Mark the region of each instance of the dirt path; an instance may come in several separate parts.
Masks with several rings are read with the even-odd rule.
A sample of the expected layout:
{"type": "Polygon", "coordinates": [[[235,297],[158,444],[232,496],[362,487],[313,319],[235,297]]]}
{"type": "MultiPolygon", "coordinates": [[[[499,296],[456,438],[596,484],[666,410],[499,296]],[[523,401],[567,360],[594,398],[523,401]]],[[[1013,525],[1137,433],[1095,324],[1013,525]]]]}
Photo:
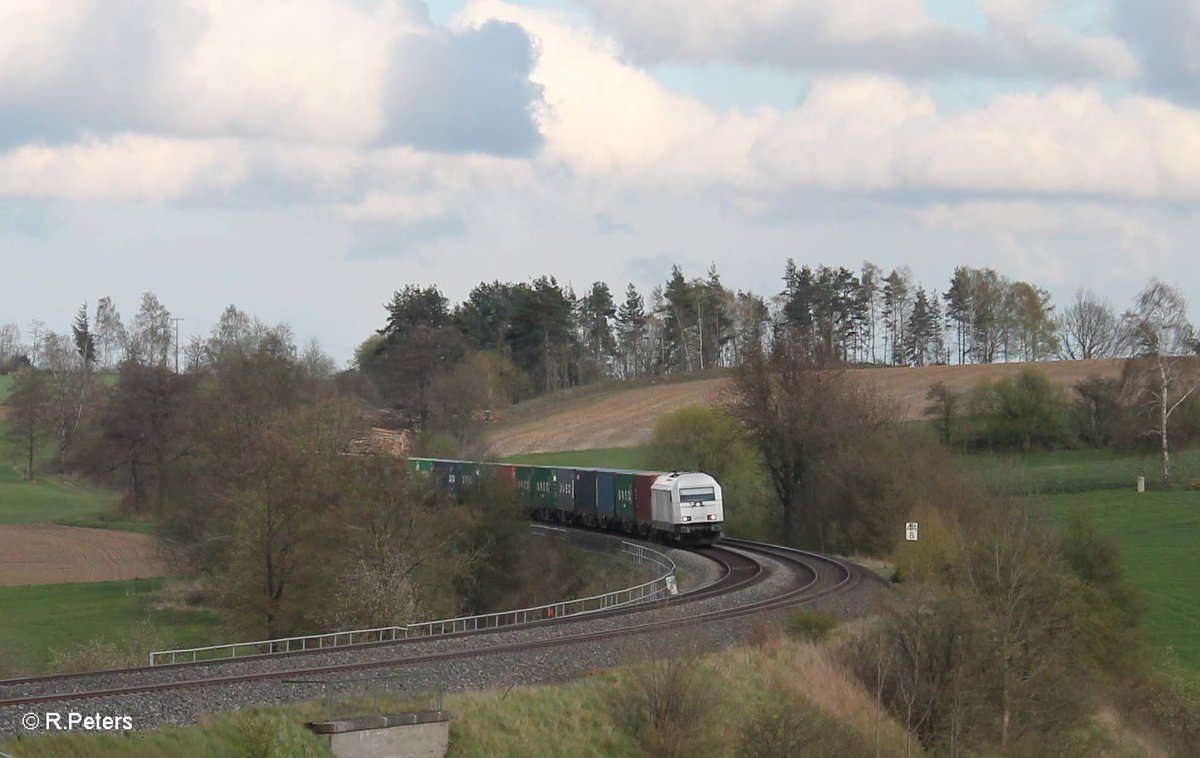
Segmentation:
{"type": "MultiPolygon", "coordinates": [[[[623,390],[617,389],[569,403],[538,418],[496,427],[488,436],[488,448],[491,455],[506,456],[527,453],[640,445],[649,441],[654,425],[659,417],[688,404],[717,404],[729,385],[729,379],[708,379],[623,390]]],[[[895,399],[905,419],[921,419],[926,404],[925,395],[930,385],[940,381],[956,391],[969,390],[981,382],[1012,375],[1031,365],[1057,382],[1070,386],[1090,376],[1119,377],[1123,362],[1119,360],[1088,361],[995,364],[972,366],[866,369],[855,369],[848,372],[851,377],[885,392],[895,399]]]]}
{"type": "Polygon", "coordinates": [[[115,530],[40,524],[27,525],[0,525],[0,586],[115,580],[161,576],[169,572],[167,566],[159,552],[157,538],[151,535],[115,530]]]}

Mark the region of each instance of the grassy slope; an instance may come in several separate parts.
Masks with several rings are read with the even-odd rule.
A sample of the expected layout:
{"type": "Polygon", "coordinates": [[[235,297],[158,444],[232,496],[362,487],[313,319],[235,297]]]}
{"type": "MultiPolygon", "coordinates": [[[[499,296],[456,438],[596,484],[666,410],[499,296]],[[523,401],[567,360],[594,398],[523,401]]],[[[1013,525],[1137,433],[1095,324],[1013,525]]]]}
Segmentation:
{"type": "MultiPolygon", "coordinates": [[[[798,643],[778,643],[767,649],[738,649],[694,659],[713,705],[707,724],[706,755],[731,756],[737,754],[741,732],[752,714],[766,704],[818,714],[819,722],[810,724],[808,738],[827,743],[837,732],[851,733],[854,745],[872,747],[878,709],[870,695],[848,677],[824,648],[798,643]]],[[[452,712],[449,756],[636,756],[647,755],[615,723],[610,702],[626,693],[631,674],[625,669],[583,678],[567,685],[449,694],[444,706],[452,712]]],[[[245,716],[222,715],[210,725],[183,729],[160,729],[126,738],[113,735],[62,734],[17,741],[0,741],[0,750],[27,758],[50,756],[240,755],[244,752],[221,752],[220,747],[241,742],[238,733],[246,730],[245,716]]],[[[289,707],[254,709],[255,714],[270,714],[270,723],[296,723],[322,717],[320,705],[300,704],[289,707]]],[[[904,732],[886,714],[880,717],[880,756],[904,756],[904,732]]],[[[298,740],[289,751],[271,754],[301,755],[302,745],[298,740]]],[[[376,700],[371,713],[387,712],[388,706],[376,700]]],[[[877,754],[863,749],[839,754],[877,754]]]]}
{"type": "MultiPolygon", "coordinates": [[[[163,756],[184,756],[188,758],[226,758],[255,755],[322,758],[333,755],[301,724],[301,719],[292,717],[279,709],[252,709],[248,711],[221,714],[202,727],[179,728],[175,727],[127,733],[66,732],[33,737],[16,737],[0,741],[0,750],[22,758],[89,758],[110,756],[114,758],[159,758],[163,756]]],[[[131,714],[136,729],[138,714],[131,714]]]]}
{"type": "Polygon", "coordinates": [[[25,667],[42,670],[51,659],[53,651],[73,648],[100,636],[115,643],[138,621],[148,618],[172,640],[182,646],[206,644],[217,636],[215,619],[210,613],[153,609],[154,592],[162,587],[164,579],[155,578],[136,580],[8,587],[0,587],[0,648],[25,667]]]}

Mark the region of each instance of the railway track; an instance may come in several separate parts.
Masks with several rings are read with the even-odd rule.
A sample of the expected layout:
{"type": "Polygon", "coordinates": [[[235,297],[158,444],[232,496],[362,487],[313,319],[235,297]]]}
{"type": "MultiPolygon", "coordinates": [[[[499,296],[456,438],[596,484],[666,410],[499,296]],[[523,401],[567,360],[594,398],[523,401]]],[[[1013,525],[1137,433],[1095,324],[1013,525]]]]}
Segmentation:
{"type": "Polygon", "coordinates": [[[331,652],[309,651],[230,661],[210,661],[112,671],[0,681],[0,732],[9,731],[22,710],[54,704],[60,708],[89,707],[98,702],[117,703],[145,697],[252,686],[258,691],[273,682],[285,689],[284,680],[318,677],[342,677],[363,672],[458,664],[485,657],[542,656],[565,647],[597,645],[632,636],[675,631],[724,622],[730,622],[851,590],[863,579],[860,568],[819,554],[727,538],[720,546],[694,551],[723,566],[720,580],[667,601],[532,624],[448,635],[435,641],[419,639],[363,645],[331,652]],[[763,592],[759,586],[773,576],[782,591],[763,592]]]}

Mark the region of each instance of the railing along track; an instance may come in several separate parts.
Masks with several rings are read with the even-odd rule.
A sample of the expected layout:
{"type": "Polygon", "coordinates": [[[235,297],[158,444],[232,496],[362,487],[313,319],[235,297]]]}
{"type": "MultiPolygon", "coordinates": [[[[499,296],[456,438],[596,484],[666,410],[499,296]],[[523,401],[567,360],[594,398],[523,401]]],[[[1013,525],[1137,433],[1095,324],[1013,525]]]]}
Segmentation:
{"type": "MultiPolygon", "coordinates": [[[[81,700],[262,681],[328,674],[341,674],[369,669],[392,668],[454,660],[484,655],[496,655],[543,649],[677,628],[687,625],[739,618],[813,600],[847,590],[860,581],[859,572],[841,561],[811,552],[727,538],[721,545],[746,553],[756,553],[801,566],[812,575],[810,580],[777,595],[727,609],[696,613],[680,618],[637,624],[616,629],[585,632],[544,639],[491,645],[486,647],[388,658],[383,660],[337,663],[305,668],[228,675],[79,691],[60,691],[46,694],[0,699],[0,707],[81,700]]],[[[192,664],[179,664],[120,671],[96,672],[94,676],[162,671],[192,664]]],[[[726,573],[727,587],[738,588],[762,578],[761,569],[750,577],[733,578],[733,570],[726,573]]],[[[56,679],[82,679],[86,676],[66,675],[61,677],[14,681],[0,681],[0,687],[30,682],[44,683],[56,679]]],[[[598,613],[562,621],[576,622],[597,618],[598,613]]],[[[687,597],[697,599],[716,595],[698,591],[687,597]]],[[[730,555],[739,555],[734,551],[725,551],[730,555]]],[[[712,552],[724,548],[708,548],[712,552]]]]}

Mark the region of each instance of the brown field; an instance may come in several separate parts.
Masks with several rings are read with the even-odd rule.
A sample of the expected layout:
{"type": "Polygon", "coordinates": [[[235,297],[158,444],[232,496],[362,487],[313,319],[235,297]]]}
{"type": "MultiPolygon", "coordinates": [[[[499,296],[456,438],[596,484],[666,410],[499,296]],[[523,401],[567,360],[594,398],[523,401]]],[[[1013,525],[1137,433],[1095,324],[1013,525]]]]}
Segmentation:
{"type": "Polygon", "coordinates": [[[35,524],[31,525],[0,525],[0,586],[115,580],[161,576],[168,573],[167,565],[159,550],[158,540],[154,536],[118,530],[35,524]]]}
{"type": "MultiPolygon", "coordinates": [[[[648,443],[657,418],[688,404],[717,404],[728,389],[729,379],[717,378],[623,389],[619,387],[564,402],[536,418],[498,425],[488,436],[488,452],[496,456],[595,448],[632,446],[648,443]]],[[[1090,376],[1115,377],[1121,373],[1123,360],[1107,360],[897,368],[852,369],[848,375],[891,396],[898,404],[904,418],[914,420],[922,417],[928,386],[940,381],[955,390],[969,390],[981,382],[1012,375],[1029,366],[1045,373],[1054,381],[1070,386],[1090,376]]]]}

